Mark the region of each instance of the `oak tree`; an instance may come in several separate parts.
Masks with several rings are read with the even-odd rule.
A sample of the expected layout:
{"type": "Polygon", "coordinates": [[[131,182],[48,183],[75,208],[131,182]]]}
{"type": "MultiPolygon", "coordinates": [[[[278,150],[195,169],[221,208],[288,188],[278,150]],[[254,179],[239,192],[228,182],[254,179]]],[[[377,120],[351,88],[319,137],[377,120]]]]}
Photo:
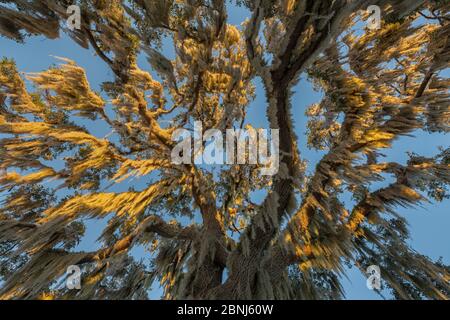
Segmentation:
{"type": "Polygon", "coordinates": [[[12,41],[24,42],[31,36],[60,37],[63,32],[83,48],[92,50],[112,70],[112,77],[97,92],[91,88],[84,70],[68,57],[46,71],[23,75],[9,56],[0,61],[0,256],[1,298],[6,299],[144,299],[155,280],[162,285],[166,299],[338,299],[344,297],[339,279],[348,264],[364,271],[370,265],[380,266],[383,287],[400,299],[449,299],[450,268],[415,251],[410,245],[406,218],[395,209],[449,198],[450,149],[443,147],[430,158],[411,151],[407,163],[384,161],[383,150],[391,148],[394,140],[419,132],[449,132],[449,79],[442,76],[450,61],[449,1],[393,0],[154,0],[74,0],[1,0],[0,5],[0,33],[12,41]],[[279,129],[280,169],[274,176],[261,176],[258,165],[227,165],[211,167],[193,164],[174,164],[170,156],[175,143],[171,136],[178,128],[192,129],[194,121],[201,121],[204,129],[244,128],[248,107],[256,95],[255,81],[262,81],[267,104],[256,107],[265,112],[271,129],[279,129]],[[324,97],[304,111],[308,119],[305,137],[296,137],[291,111],[297,105],[292,96],[301,76],[308,78],[324,97]],[[86,231],[86,219],[109,220],[100,237],[101,248],[88,252],[75,250],[86,231]],[[310,148],[320,150],[324,157],[310,171],[297,142],[305,138],[310,148]],[[80,290],[69,290],[64,284],[67,266],[78,265],[83,273],[80,290]],[[243,6],[251,14],[241,27],[228,23],[230,6],[243,6]],[[369,4],[381,8],[381,23],[378,29],[366,28],[369,4]],[[68,6],[79,5],[81,17],[80,28],[67,28],[68,6]],[[86,120],[106,126],[111,133],[104,137],[94,135],[86,120]],[[134,247],[145,246],[148,260],[138,261],[131,252],[134,247]],[[175,52],[172,60],[163,54],[162,42],[170,42],[175,52]],[[140,177],[147,185],[139,190],[133,186],[133,177],[140,177]],[[148,57],[148,66],[137,66],[140,55],[148,57]],[[255,203],[255,190],[266,195],[260,203],[255,203]],[[130,190],[113,191],[125,182],[130,190]]]}

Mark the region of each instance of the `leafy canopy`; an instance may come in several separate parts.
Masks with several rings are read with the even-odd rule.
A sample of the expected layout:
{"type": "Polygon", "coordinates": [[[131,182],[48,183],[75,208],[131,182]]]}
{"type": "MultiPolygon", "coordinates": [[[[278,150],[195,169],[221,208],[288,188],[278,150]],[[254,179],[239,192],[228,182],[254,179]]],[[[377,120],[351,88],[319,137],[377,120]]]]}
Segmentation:
{"type": "Polygon", "coordinates": [[[381,267],[383,284],[397,299],[449,298],[450,268],[415,251],[409,246],[406,219],[395,212],[398,206],[409,207],[431,199],[438,202],[449,198],[450,150],[445,146],[430,158],[411,152],[407,163],[383,162],[383,153],[396,139],[419,131],[445,133],[449,131],[449,79],[442,76],[450,61],[449,1],[371,0],[266,0],[227,2],[223,0],[190,0],[74,1],[81,9],[81,29],[67,30],[67,6],[74,3],[65,0],[1,1],[0,6],[0,34],[22,43],[28,36],[41,35],[54,40],[64,31],[83,48],[90,48],[113,72],[114,78],[102,84],[101,94],[91,89],[84,70],[66,57],[44,72],[21,75],[12,59],[0,60],[0,253],[1,298],[130,299],[146,298],[151,285],[158,279],[168,298],[264,298],[335,299],[344,297],[338,278],[348,264],[364,271],[373,264],[381,267]],[[258,165],[237,165],[214,167],[171,163],[172,133],[179,128],[192,129],[194,121],[201,121],[204,129],[243,128],[248,107],[255,95],[255,80],[262,80],[267,103],[257,107],[265,110],[271,128],[280,130],[280,171],[272,177],[259,175],[258,165]],[[311,174],[306,173],[307,163],[297,145],[291,113],[293,88],[303,74],[324,94],[322,99],[305,110],[307,119],[307,145],[325,153],[311,174]],[[86,232],[85,219],[109,219],[100,237],[100,248],[91,252],[77,252],[77,245],[86,232]],[[69,265],[82,267],[82,290],[68,290],[63,282],[69,265]],[[242,26],[229,25],[227,9],[232,5],[245,6],[251,14],[242,26]],[[381,29],[369,31],[364,24],[368,4],[382,8],[381,29]],[[94,136],[86,122],[105,125],[112,132],[104,137],[94,136]],[[137,55],[145,55],[161,81],[137,65],[137,55]],[[165,39],[172,42],[176,57],[169,59],[162,54],[161,43],[165,39]],[[137,262],[130,251],[137,246],[145,246],[149,259],[137,262]],[[130,186],[136,176],[146,182],[145,188],[123,190],[124,183],[130,186]],[[254,203],[255,190],[267,194],[261,203],[254,203]]]}

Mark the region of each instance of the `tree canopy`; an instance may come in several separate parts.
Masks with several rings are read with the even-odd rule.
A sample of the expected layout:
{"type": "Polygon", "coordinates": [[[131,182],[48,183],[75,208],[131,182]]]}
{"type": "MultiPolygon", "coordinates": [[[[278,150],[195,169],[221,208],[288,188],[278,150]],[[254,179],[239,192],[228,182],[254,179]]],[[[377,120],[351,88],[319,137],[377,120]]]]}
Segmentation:
{"type": "Polygon", "coordinates": [[[133,0],[127,1],[113,0],[0,0],[0,34],[20,43],[37,34],[55,40],[63,32],[83,48],[93,50],[113,72],[113,77],[102,85],[102,93],[91,88],[84,69],[66,57],[44,72],[21,74],[11,56],[0,60],[0,272],[1,299],[145,299],[154,281],[160,281],[166,299],[338,299],[344,297],[339,278],[348,264],[364,271],[371,265],[380,266],[383,286],[399,299],[448,299],[450,295],[450,268],[441,261],[434,261],[411,248],[406,219],[396,209],[449,198],[450,168],[450,148],[444,146],[429,158],[411,151],[407,163],[385,162],[382,154],[397,138],[413,135],[416,131],[447,133],[450,128],[449,80],[442,73],[450,64],[449,1],[391,0],[133,0]],[[249,105],[255,96],[255,80],[262,81],[267,104],[258,106],[266,114],[271,129],[279,129],[279,171],[273,176],[260,175],[259,164],[208,166],[172,163],[170,155],[176,143],[171,137],[178,128],[192,130],[194,121],[200,121],[205,129],[244,128],[249,105]],[[305,137],[296,137],[291,113],[293,89],[304,75],[324,96],[305,111],[308,120],[305,137]],[[90,252],[75,250],[86,231],[85,219],[109,219],[100,237],[101,248],[90,252]],[[325,153],[310,175],[297,139],[306,139],[309,147],[325,153]],[[62,284],[70,265],[79,265],[83,273],[81,290],[70,290],[62,284]],[[246,7],[251,14],[240,27],[228,23],[228,8],[233,5],[246,7]],[[365,28],[369,5],[378,5],[382,11],[380,29],[365,28]],[[84,118],[102,123],[112,131],[109,136],[97,137],[82,123],[84,118]],[[76,4],[81,8],[81,23],[78,29],[67,28],[68,6],[76,4]],[[130,252],[135,245],[147,248],[148,262],[137,261],[130,252]],[[139,55],[145,55],[158,80],[136,63],[139,55]],[[171,41],[175,54],[173,60],[163,55],[162,41],[171,41]],[[131,185],[127,192],[112,192],[112,187],[128,180],[131,185]],[[132,187],[132,177],[145,179],[147,186],[141,190],[132,187]],[[254,203],[254,191],[265,193],[262,203],[254,203]]]}

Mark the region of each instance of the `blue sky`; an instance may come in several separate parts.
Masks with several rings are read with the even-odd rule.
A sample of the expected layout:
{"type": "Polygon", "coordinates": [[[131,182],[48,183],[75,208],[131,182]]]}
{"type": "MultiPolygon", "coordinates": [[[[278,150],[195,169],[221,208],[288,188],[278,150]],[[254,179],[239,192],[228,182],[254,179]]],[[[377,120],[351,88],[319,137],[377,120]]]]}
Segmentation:
{"type": "MultiPolygon", "coordinates": [[[[104,81],[113,79],[113,74],[103,61],[94,55],[93,50],[84,50],[64,35],[59,40],[48,40],[42,37],[36,37],[28,38],[25,44],[18,44],[4,38],[0,38],[0,57],[14,58],[20,71],[25,72],[37,72],[47,69],[50,65],[60,63],[53,56],[65,57],[73,60],[85,69],[91,86],[96,90],[100,91],[99,85],[104,81]]],[[[434,259],[443,256],[445,263],[450,264],[450,201],[446,200],[440,203],[431,203],[412,209],[399,209],[398,212],[406,217],[409,222],[411,233],[411,245],[418,251],[429,256],[434,259]]],[[[308,171],[313,170],[322,153],[307,149],[305,132],[307,119],[304,115],[305,108],[315,102],[320,101],[321,94],[313,90],[311,85],[303,77],[295,89],[295,93],[292,99],[293,110],[292,111],[299,143],[301,156],[309,161],[308,171]]],[[[392,149],[385,152],[388,160],[404,163],[407,158],[406,151],[413,151],[421,155],[430,156],[437,153],[437,146],[449,147],[449,139],[443,135],[417,132],[415,137],[402,138],[396,141],[392,149]]],[[[378,295],[367,289],[365,277],[354,268],[347,272],[348,278],[343,279],[344,288],[349,299],[379,299],[378,295]]],[[[248,114],[248,121],[255,127],[267,128],[268,124],[265,115],[266,100],[260,80],[256,80],[256,99],[252,102],[248,114]]],[[[105,221],[92,220],[88,224],[88,231],[79,248],[85,250],[95,250],[99,245],[96,240],[105,225],[105,221]]],[[[249,14],[242,8],[231,7],[229,11],[229,23],[240,25],[249,14]]],[[[92,124],[88,128],[93,134],[104,137],[111,130],[107,127],[92,124]]],[[[149,66],[144,57],[140,57],[139,65],[142,69],[150,71],[149,66]]],[[[168,56],[172,56],[173,49],[169,43],[164,43],[164,51],[168,56]]],[[[142,248],[137,248],[133,250],[135,256],[142,257],[146,254],[142,248]]],[[[152,297],[157,299],[161,291],[157,288],[152,297]]],[[[137,180],[133,183],[145,185],[143,181],[137,180]]]]}

